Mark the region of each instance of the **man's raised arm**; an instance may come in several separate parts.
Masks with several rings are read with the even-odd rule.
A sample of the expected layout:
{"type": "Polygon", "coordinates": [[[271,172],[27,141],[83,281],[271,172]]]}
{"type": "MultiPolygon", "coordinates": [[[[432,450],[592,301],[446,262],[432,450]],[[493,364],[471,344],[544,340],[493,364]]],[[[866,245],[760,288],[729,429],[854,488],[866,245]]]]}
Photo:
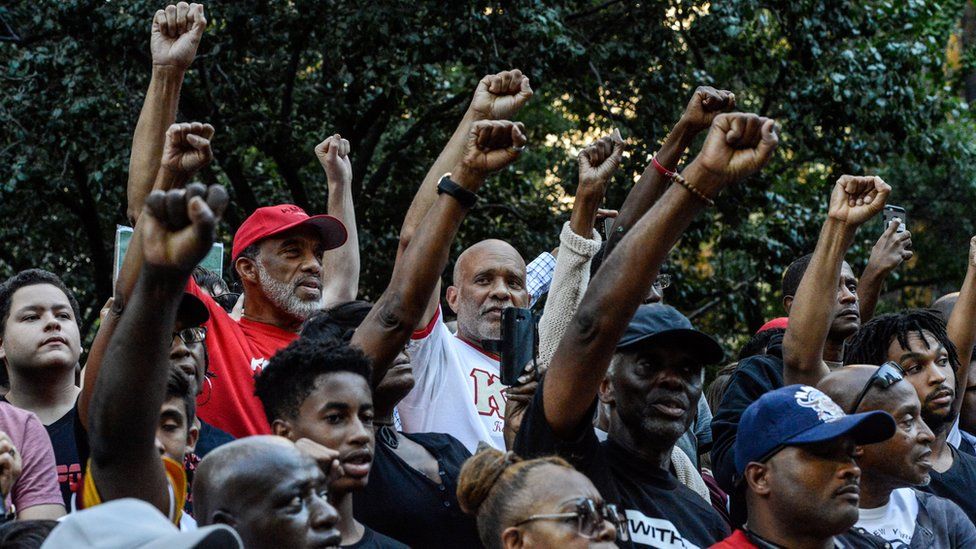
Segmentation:
{"type": "Polygon", "coordinates": [[[357,298],[360,273],[360,253],[355,211],[352,195],[352,168],[349,156],[350,144],[337,133],[324,140],[315,147],[314,151],[327,176],[328,190],[327,213],[341,221],[347,230],[347,241],[338,248],[324,252],[322,259],[323,307],[328,308],[357,298]]]}
{"type": "MultiPolygon", "coordinates": [[[[517,69],[486,76],[479,82],[466,113],[447,144],[435,161],[414,198],[406,214],[400,235],[398,258],[409,245],[431,206],[437,199],[437,185],[443,175],[456,166],[462,160],[467,140],[474,123],[484,120],[511,120],[533,94],[528,78],[517,69]]],[[[440,285],[437,284],[431,294],[424,314],[417,327],[426,326],[436,311],[440,295],[440,285]]]]}
{"type": "Polygon", "coordinates": [[[143,202],[152,189],[157,176],[167,128],[175,121],[183,78],[194,58],[207,23],[202,4],[180,2],[157,11],[153,17],[150,44],[153,65],[150,85],[135,129],[130,159],[127,189],[127,213],[130,223],[134,226],[142,210],[143,202]]]}
{"type": "Polygon", "coordinates": [[[222,187],[193,184],[185,190],[155,191],[147,198],[140,221],[143,225],[142,268],[130,300],[119,320],[103,360],[102,370],[96,382],[90,412],[91,476],[101,502],[132,496],[149,502],[166,514],[170,513],[170,499],[165,470],[155,443],[156,428],[170,370],[168,356],[178,306],[191,272],[209,250],[214,239],[216,225],[227,204],[228,196],[222,187]]]}
{"type": "MultiPolygon", "coordinates": [[[[696,89],[681,117],[666,138],[654,158],[664,170],[675,171],[681,157],[699,133],[709,128],[714,118],[718,113],[732,111],[735,106],[735,97],[732,92],[701,85],[696,89]]],[[[632,228],[662,195],[668,184],[668,178],[651,162],[645,169],[637,183],[633,186],[620,210],[607,241],[604,257],[608,256],[620,241],[623,235],[632,228]]]]}
{"type": "Polygon", "coordinates": [[[873,317],[885,280],[899,265],[913,257],[911,234],[907,229],[899,232],[898,229],[901,225],[901,220],[895,219],[890,223],[872,249],[868,262],[860,278],[857,291],[861,323],[865,323],[873,317]]]}
{"type": "MultiPolygon", "coordinates": [[[[397,259],[390,283],[367,317],[353,335],[352,343],[360,347],[373,360],[373,386],[382,379],[394,359],[401,350],[425,312],[428,300],[447,262],[452,243],[467,210],[456,198],[447,193],[441,193],[431,206],[406,250],[397,259]]],[[[464,154],[451,171],[451,180],[468,192],[477,193],[488,175],[509,165],[517,159],[526,142],[525,132],[522,124],[508,121],[480,121],[473,124],[465,139],[464,154]]]]}
{"type": "Polygon", "coordinates": [[[785,385],[800,384],[814,386],[830,371],[823,359],[823,353],[835,309],[837,291],[855,293],[855,288],[838,289],[845,254],[853,241],[857,228],[881,211],[891,189],[881,178],[874,176],[857,176],[843,175],[836,182],[831,193],[828,213],[810,263],[805,271],[790,308],[789,321],[783,344],[784,380],[785,385]]]}
{"type": "Polygon", "coordinates": [[[953,405],[953,412],[958,415],[964,403],[964,394],[967,386],[973,347],[976,342],[976,237],[972,237],[970,241],[967,271],[957,302],[950,315],[947,326],[947,332],[950,339],[956,347],[958,358],[960,362],[959,367],[955,373],[956,381],[956,395],[953,405]]]}
{"type": "Polygon", "coordinates": [[[773,121],[753,114],[734,113],[717,115],[699,156],[683,171],[684,185],[678,179],[623,238],[614,253],[610,255],[589,286],[568,330],[558,346],[545,379],[544,402],[545,417],[556,436],[570,436],[587,414],[607,370],[615,347],[627,324],[649,290],[666,256],[697,213],[726,186],[755,172],[768,161],[778,142],[773,121]]]}

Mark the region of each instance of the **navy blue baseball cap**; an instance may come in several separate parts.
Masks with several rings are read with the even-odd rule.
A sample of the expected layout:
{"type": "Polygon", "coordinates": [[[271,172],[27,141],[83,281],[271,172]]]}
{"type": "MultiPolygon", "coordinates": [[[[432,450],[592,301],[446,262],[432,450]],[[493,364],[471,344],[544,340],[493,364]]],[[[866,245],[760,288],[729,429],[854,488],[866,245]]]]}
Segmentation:
{"type": "Polygon", "coordinates": [[[717,364],[725,357],[721,346],[710,336],[695,329],[690,320],[672,307],[658,303],[639,306],[617,345],[618,351],[632,351],[645,346],[665,342],[679,345],[698,357],[703,364],[717,364]]]}
{"type": "Polygon", "coordinates": [[[840,407],[825,394],[813,387],[801,385],[792,385],[766,393],[747,407],[740,420],[734,451],[735,466],[738,476],[743,475],[748,464],[752,462],[764,462],[781,449],[788,446],[830,441],[849,434],[859,446],[885,441],[894,435],[896,428],[895,420],[887,412],[877,411],[846,415],[840,407]]]}

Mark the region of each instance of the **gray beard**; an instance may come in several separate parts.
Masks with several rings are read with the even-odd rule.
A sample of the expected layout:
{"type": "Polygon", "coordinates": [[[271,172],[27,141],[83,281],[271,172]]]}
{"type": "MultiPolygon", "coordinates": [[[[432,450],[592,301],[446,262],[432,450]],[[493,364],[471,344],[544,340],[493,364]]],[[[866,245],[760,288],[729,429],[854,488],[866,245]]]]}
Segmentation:
{"type": "Polygon", "coordinates": [[[259,283],[266,296],[280,309],[288,314],[304,321],[316,312],[323,308],[324,291],[319,299],[309,300],[303,300],[295,294],[295,287],[275,279],[268,274],[261,263],[257,261],[257,270],[259,283]]]}

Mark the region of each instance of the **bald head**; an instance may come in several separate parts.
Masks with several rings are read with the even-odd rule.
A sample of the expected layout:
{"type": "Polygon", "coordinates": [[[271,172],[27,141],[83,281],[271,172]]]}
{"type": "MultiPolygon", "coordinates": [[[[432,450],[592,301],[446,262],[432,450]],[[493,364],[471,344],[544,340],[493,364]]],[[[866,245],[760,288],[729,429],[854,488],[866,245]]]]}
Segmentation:
{"type": "Polygon", "coordinates": [[[944,321],[947,323],[954,307],[959,297],[959,292],[954,292],[945,295],[939,298],[929,307],[936,310],[942,315],[944,321]]]}
{"type": "Polygon", "coordinates": [[[458,257],[453,274],[453,284],[447,290],[447,302],[457,314],[459,336],[477,345],[486,340],[496,340],[500,338],[501,310],[510,307],[529,307],[529,297],[526,287],[526,265],[520,254],[508,243],[494,238],[480,242],[468,248],[458,257]]]}
{"type": "MultiPolygon", "coordinates": [[[[878,370],[878,366],[866,365],[852,365],[832,371],[818,383],[817,388],[826,394],[846,412],[850,410],[860,392],[874,373],[878,370]]],[[[860,408],[864,407],[863,403],[860,408]]]]}
{"type": "Polygon", "coordinates": [[[194,475],[193,489],[195,517],[200,525],[212,524],[216,511],[225,511],[234,513],[247,504],[245,500],[256,494],[266,495],[275,482],[275,471],[299,468],[315,467],[314,460],[300,453],[291,441],[282,437],[267,435],[242,438],[216,448],[201,461],[194,475]]]}
{"type": "Polygon", "coordinates": [[[476,269],[486,262],[500,259],[510,261],[517,265],[520,264],[523,277],[525,272],[525,262],[517,250],[507,242],[497,239],[485,239],[469,247],[462,252],[456,261],[453,273],[453,284],[458,287],[462,278],[462,273],[467,270],[476,269]]]}

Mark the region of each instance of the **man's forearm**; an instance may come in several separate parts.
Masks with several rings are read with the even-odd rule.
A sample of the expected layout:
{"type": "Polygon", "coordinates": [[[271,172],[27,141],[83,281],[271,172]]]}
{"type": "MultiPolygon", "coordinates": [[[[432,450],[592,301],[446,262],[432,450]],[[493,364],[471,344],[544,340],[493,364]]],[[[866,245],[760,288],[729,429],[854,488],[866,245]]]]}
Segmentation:
{"type": "Polygon", "coordinates": [[[785,334],[783,347],[784,363],[784,380],[787,385],[798,383],[814,386],[829,371],[823,360],[823,352],[832,319],[834,300],[839,283],[841,266],[845,255],[853,240],[855,228],[829,217],[824,224],[813,255],[794,297],[789,316],[789,325],[785,334]]]}
{"type": "Polygon", "coordinates": [[[602,196],[603,195],[578,189],[570,219],[570,229],[576,234],[584,238],[591,238],[602,196]]]}
{"type": "Polygon", "coordinates": [[[462,119],[446,146],[438,156],[431,168],[427,173],[406,214],[400,234],[400,248],[397,255],[402,253],[413,237],[417,230],[418,226],[425,217],[432,204],[437,200],[437,185],[442,176],[460,162],[463,154],[465,141],[475,120],[474,114],[469,110],[462,119]]]}
{"type": "Polygon", "coordinates": [[[953,411],[959,413],[964,403],[963,395],[967,386],[973,347],[976,342],[976,268],[971,261],[956,304],[949,318],[947,328],[948,336],[956,347],[960,364],[955,374],[956,378],[957,396],[953,404],[953,411]]]}
{"type": "Polygon", "coordinates": [[[325,252],[323,256],[323,296],[325,307],[330,307],[356,299],[361,266],[357,224],[352,196],[351,185],[341,184],[330,187],[327,210],[328,214],[337,218],[346,226],[347,240],[341,247],[325,252]]]}
{"type": "MultiPolygon", "coordinates": [[[[651,163],[645,169],[638,181],[631,190],[622,206],[613,226],[611,233],[607,238],[607,244],[604,257],[608,256],[624,235],[653,205],[661,196],[667,187],[667,182],[651,163]]],[[[690,128],[683,120],[679,120],[656,153],[657,160],[666,168],[673,171],[677,169],[677,164],[681,157],[699,132],[690,128]]]]}
{"type": "Polygon", "coordinates": [[[869,262],[862,274],[859,280],[857,293],[858,297],[860,317],[861,323],[863,324],[870,320],[873,316],[883,288],[884,283],[891,272],[882,272],[876,268],[869,262]]]}
{"type": "Polygon", "coordinates": [[[154,65],[150,85],[134,133],[129,166],[129,177],[127,185],[127,213],[130,223],[134,225],[141,211],[145,199],[152,190],[160,164],[167,127],[175,121],[185,70],[171,66],[154,65]]]}
{"type": "MultiPolygon", "coordinates": [[[[569,435],[586,413],[608,367],[616,345],[637,308],[650,289],[661,265],[680,236],[704,206],[703,202],[682,186],[672,186],[621,240],[617,251],[608,257],[588,288],[570,326],[552,358],[544,395],[547,421],[558,435],[569,435]]],[[[700,179],[708,176],[692,165],[685,172],[686,180],[700,188],[700,179]]]]}

